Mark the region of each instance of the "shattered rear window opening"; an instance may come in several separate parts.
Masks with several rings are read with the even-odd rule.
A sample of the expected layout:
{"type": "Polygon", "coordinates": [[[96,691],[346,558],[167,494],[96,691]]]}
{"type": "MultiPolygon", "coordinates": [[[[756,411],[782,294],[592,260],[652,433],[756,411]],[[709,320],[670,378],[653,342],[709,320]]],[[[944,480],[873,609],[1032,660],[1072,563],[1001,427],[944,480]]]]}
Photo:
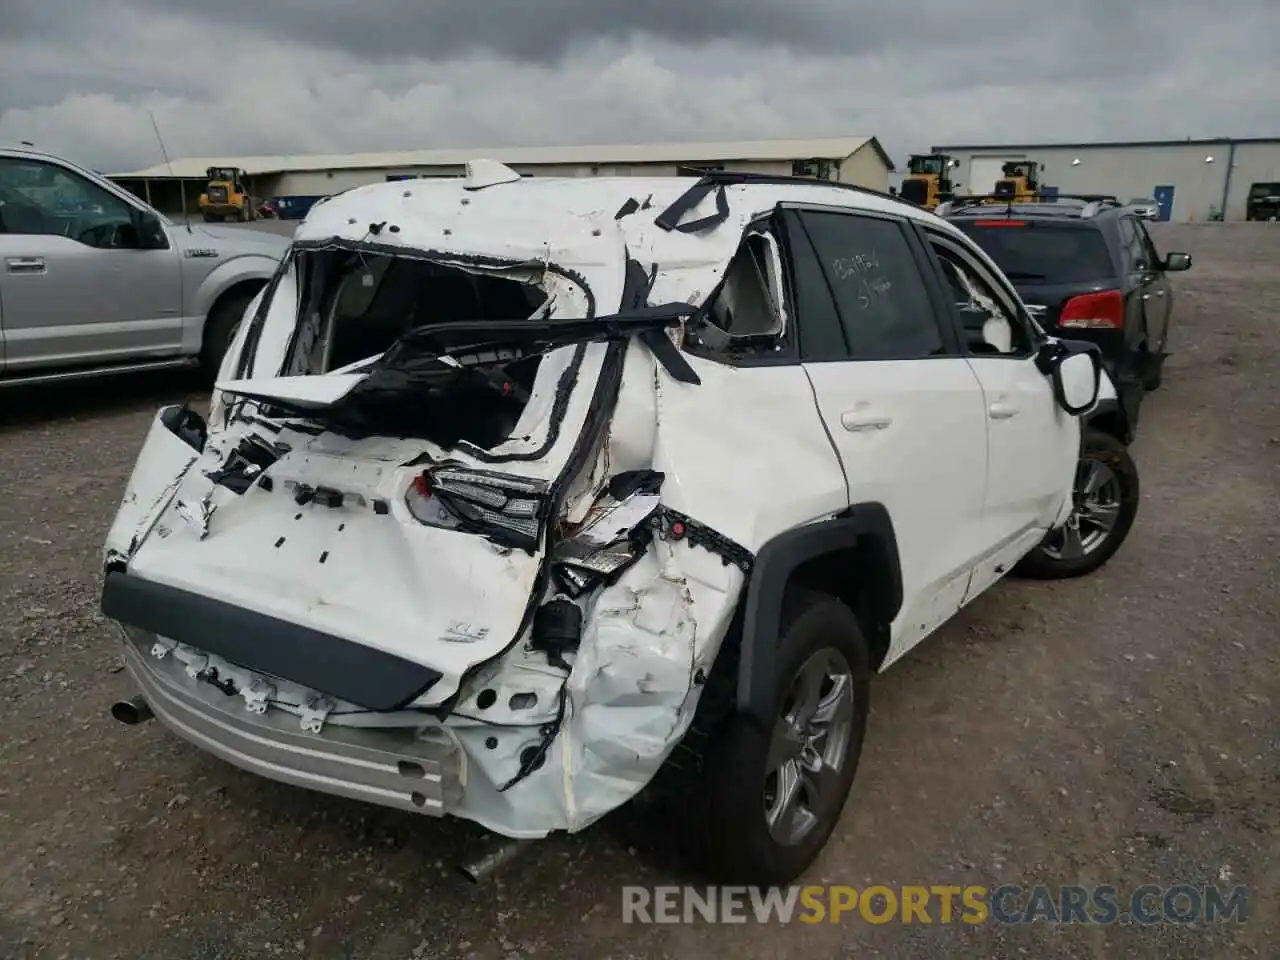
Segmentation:
{"type": "MultiPolygon", "coordinates": [[[[351,435],[389,435],[426,438],[450,447],[461,441],[488,450],[511,437],[529,400],[543,357],[496,351],[461,364],[437,356],[460,342],[446,330],[409,337],[421,328],[460,323],[525,321],[548,313],[549,297],[542,285],[548,275],[542,269],[474,269],[426,259],[350,250],[313,250],[298,253],[301,292],[297,325],[282,373],[286,376],[326,374],[350,368],[369,371],[369,377],[320,417],[335,432],[351,435]]],[[[461,336],[464,343],[475,339],[474,330],[461,336]]]]}

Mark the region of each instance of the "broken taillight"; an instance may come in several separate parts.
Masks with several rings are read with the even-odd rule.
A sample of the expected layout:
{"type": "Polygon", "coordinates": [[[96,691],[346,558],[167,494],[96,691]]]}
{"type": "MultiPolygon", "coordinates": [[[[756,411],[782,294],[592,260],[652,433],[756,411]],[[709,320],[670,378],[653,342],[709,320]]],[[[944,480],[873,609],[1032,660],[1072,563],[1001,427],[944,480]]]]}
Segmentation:
{"type": "Polygon", "coordinates": [[[1075,296],[1065,302],[1057,324],[1061,327],[1096,329],[1122,329],[1124,321],[1124,299],[1120,290],[1108,290],[1075,296]]]}
{"type": "Polygon", "coordinates": [[[546,484],[541,481],[494,472],[445,465],[429,469],[416,477],[405,492],[405,504],[414,518],[426,525],[479,534],[501,545],[534,551],[539,543],[545,506],[546,484]]]}
{"type": "Polygon", "coordinates": [[[552,556],[553,570],[560,587],[571,596],[576,596],[593,587],[611,582],[642,555],[651,537],[650,522],[660,507],[659,494],[664,477],[662,473],[647,471],[631,471],[612,478],[607,488],[595,502],[583,523],[570,535],[558,543],[552,556]]]}

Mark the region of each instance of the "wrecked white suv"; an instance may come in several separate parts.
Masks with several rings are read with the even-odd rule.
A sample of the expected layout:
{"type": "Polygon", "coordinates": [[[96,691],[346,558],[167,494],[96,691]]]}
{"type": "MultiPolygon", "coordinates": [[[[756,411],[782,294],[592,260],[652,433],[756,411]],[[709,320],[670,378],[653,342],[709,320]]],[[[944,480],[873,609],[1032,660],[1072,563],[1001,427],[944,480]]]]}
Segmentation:
{"type": "Polygon", "coordinates": [[[344,192],[312,210],[275,277],[246,313],[225,360],[207,421],[183,406],[158,412],[105,545],[104,613],[123,625],[127,666],[142,693],[115,710],[127,722],[154,716],[202,749],[268,778],[428,815],[466,817],[510,839],[581,830],[650,786],[670,797],[713,873],[748,883],[787,883],[822,849],[849,792],[866,728],[870,674],[884,669],[1015,566],[1036,577],[1073,576],[1101,566],[1129,532],[1139,492],[1115,395],[1090,344],[1046,337],[991,259],[954,227],[906,201],[837,184],[769,177],[523,179],[498,163],[477,160],[462,179],[377,184],[344,192]]]}

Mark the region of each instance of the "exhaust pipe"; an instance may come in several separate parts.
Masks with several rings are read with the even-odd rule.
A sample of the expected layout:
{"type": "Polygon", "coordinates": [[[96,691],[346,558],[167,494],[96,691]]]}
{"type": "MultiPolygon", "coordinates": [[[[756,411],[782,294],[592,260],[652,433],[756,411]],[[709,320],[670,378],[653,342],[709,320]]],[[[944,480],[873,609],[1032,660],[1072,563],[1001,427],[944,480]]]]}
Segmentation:
{"type": "Polygon", "coordinates": [[[507,865],[535,841],[524,839],[501,839],[480,855],[459,865],[460,872],[473,883],[478,885],[484,882],[501,868],[507,865]]]}
{"type": "Polygon", "coordinates": [[[153,718],[154,714],[144,698],[140,694],[129,699],[118,701],[111,706],[111,717],[122,723],[129,725],[134,725],[142,723],[153,718]]]}

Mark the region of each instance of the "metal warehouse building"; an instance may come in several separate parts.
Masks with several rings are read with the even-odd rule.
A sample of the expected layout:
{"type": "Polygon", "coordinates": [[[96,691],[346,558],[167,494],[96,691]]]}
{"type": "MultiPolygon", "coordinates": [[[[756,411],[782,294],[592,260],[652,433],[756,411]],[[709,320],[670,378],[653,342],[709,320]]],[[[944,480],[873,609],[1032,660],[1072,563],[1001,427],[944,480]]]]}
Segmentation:
{"type": "Polygon", "coordinates": [[[741,142],[522,148],[517,147],[434,150],[369,154],[187,158],[133,172],[114,174],[111,178],[161,210],[174,213],[182,208],[182,189],[189,210],[194,210],[210,166],[237,167],[243,171],[251,195],[262,197],[330,195],[360,185],[407,178],[461,176],[465,162],[482,157],[500,160],[526,176],[601,176],[616,175],[665,176],[711,169],[818,177],[885,190],[894,166],[875,137],[844,137],[840,138],[770,140],[741,142]]]}
{"type": "Polygon", "coordinates": [[[1221,139],[1113,142],[1069,144],[973,145],[934,146],[931,151],[949,155],[960,162],[953,176],[959,194],[990,193],[1004,163],[1011,160],[1032,160],[1044,164],[1040,182],[1064,192],[1113,194],[1123,201],[1138,198],[1154,198],[1161,206],[1161,219],[1183,222],[1216,219],[1245,220],[1245,200],[1252,182],[1280,181],[1280,138],[1221,139]]]}

